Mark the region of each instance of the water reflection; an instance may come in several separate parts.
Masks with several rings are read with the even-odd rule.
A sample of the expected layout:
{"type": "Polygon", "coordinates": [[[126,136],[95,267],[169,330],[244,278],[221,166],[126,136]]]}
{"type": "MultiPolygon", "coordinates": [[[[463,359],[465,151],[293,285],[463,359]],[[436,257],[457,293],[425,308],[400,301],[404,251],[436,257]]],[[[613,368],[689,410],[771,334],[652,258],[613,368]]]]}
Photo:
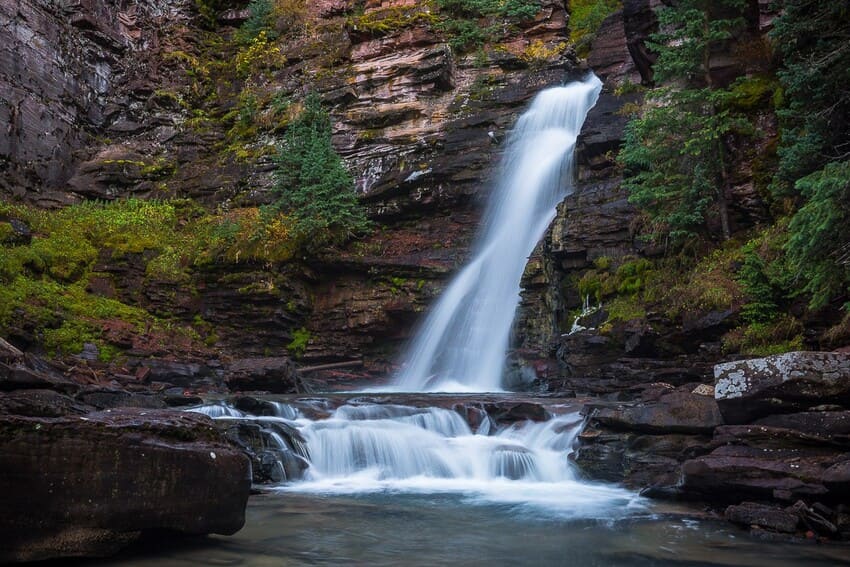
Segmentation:
{"type": "Polygon", "coordinates": [[[246,527],[233,537],[211,537],[151,554],[152,546],[146,544],[144,554],[97,564],[123,567],[221,565],[260,567],[310,565],[430,566],[435,565],[547,565],[635,567],[652,566],[784,566],[850,564],[850,548],[841,546],[778,544],[758,541],[722,523],[688,518],[679,510],[667,509],[619,520],[599,521],[570,521],[556,515],[509,504],[470,506],[454,495],[377,494],[357,496],[330,496],[268,493],[251,499],[246,527]]]}

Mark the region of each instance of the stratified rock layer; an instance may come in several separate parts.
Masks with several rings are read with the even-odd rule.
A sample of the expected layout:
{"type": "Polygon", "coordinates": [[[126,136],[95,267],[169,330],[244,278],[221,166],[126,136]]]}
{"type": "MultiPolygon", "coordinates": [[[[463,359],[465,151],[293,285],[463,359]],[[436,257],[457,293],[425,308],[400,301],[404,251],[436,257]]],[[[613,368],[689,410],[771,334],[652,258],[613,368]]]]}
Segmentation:
{"type": "Polygon", "coordinates": [[[725,363],[715,366],[715,396],[727,423],[746,423],[756,418],[775,413],[784,413],[830,403],[847,404],[850,400],[850,355],[830,352],[790,352],[784,354],[763,358],[725,363]]]}
{"type": "Polygon", "coordinates": [[[29,561],[60,557],[109,555],[140,536],[146,530],[168,530],[188,534],[231,534],[241,529],[250,488],[250,466],[247,456],[226,443],[206,416],[163,411],[124,408],[82,416],[47,418],[0,416],[0,509],[0,561],[29,561]]]}

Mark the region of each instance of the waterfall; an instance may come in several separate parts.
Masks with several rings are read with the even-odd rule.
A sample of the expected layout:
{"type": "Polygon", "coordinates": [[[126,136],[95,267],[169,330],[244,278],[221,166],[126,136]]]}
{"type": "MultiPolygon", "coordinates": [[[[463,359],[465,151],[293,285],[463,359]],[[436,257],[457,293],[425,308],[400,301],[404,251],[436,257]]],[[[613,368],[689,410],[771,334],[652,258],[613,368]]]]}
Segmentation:
{"type": "Polygon", "coordinates": [[[490,199],[473,258],[452,281],[425,320],[409,350],[406,364],[389,389],[396,391],[491,392],[502,391],[501,377],[512,324],[520,297],[520,282],[528,258],[554,218],[556,206],[572,189],[574,147],[587,113],[597,100],[602,85],[597,77],[591,75],[582,81],[545,90],[536,96],[529,108],[519,119],[509,138],[497,185],[490,199]]]}
{"type": "MultiPolygon", "coordinates": [[[[275,416],[242,414],[241,418],[221,411],[225,404],[202,406],[188,410],[213,415],[226,424],[229,439],[247,441],[264,476],[278,490],[305,493],[338,493],[353,494],[383,492],[461,494],[471,502],[521,504],[551,510],[572,517],[607,517],[621,509],[637,510],[642,506],[640,500],[624,489],[583,482],[578,478],[568,458],[584,418],[573,407],[554,404],[555,416],[546,410],[546,421],[521,420],[505,423],[487,413],[486,404],[455,402],[452,409],[353,399],[331,410],[315,411],[314,400],[295,400],[294,405],[280,404],[275,416]],[[253,431],[258,437],[245,437],[253,431]]],[[[502,410],[491,408],[497,417],[502,410]]]]}

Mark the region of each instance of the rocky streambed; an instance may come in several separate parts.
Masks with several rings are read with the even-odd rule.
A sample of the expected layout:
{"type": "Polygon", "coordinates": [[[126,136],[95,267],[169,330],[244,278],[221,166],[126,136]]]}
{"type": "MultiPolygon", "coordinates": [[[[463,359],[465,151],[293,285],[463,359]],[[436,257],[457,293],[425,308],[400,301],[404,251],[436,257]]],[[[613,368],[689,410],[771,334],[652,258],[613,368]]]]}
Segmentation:
{"type": "MultiPolygon", "coordinates": [[[[726,519],[767,540],[834,542],[839,555],[848,550],[838,542],[850,538],[850,375],[847,354],[798,353],[716,366],[715,384],[686,384],[677,386],[660,382],[592,398],[531,395],[273,394],[228,391],[226,384],[276,383],[269,361],[225,365],[217,377],[188,378],[180,385],[152,384],[146,375],[132,384],[114,376],[110,385],[82,383],[79,376],[4,344],[0,362],[0,488],[5,512],[0,519],[0,553],[4,561],[27,561],[55,557],[110,555],[148,533],[232,534],[243,526],[250,487],[270,489],[280,506],[362,497],[378,516],[385,505],[398,506],[405,498],[455,499],[484,507],[489,512],[562,522],[634,521],[665,517],[673,508],[677,518],[726,519]],[[410,494],[394,504],[385,502],[388,495],[410,494]]],[[[214,550],[223,540],[207,540],[214,550]]]]}

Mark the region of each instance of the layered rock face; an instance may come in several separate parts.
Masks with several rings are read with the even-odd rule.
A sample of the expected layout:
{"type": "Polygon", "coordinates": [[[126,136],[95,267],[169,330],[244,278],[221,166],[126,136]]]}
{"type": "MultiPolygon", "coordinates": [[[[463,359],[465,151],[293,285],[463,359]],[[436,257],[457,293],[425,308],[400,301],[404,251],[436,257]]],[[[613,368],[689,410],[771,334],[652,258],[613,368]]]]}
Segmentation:
{"type": "Polygon", "coordinates": [[[587,425],[580,435],[575,461],[588,475],[644,489],[649,497],[703,501],[724,512],[728,520],[759,530],[786,533],[812,532],[810,537],[847,538],[850,533],[850,521],[845,504],[850,480],[850,455],[848,448],[850,421],[846,389],[850,381],[847,354],[807,352],[716,365],[714,386],[693,384],[677,388],[665,383],[644,386],[638,400],[627,402],[599,402],[586,406],[587,425]],[[753,412],[742,412],[744,406],[753,412]]]}
{"type": "MultiPolygon", "coordinates": [[[[68,202],[67,183],[73,175],[76,166],[105,135],[109,126],[118,123],[121,109],[113,103],[133,80],[148,71],[143,54],[155,48],[165,30],[179,20],[187,3],[179,0],[120,3],[92,0],[53,2],[37,0],[17,0],[0,5],[0,123],[4,124],[0,138],[0,191],[45,204],[68,202]]],[[[128,101],[125,106],[141,105],[141,101],[128,101]]]]}
{"type": "MultiPolygon", "coordinates": [[[[200,403],[200,399],[182,395],[184,390],[152,392],[151,388],[129,383],[120,389],[117,375],[107,384],[86,384],[86,377],[22,353],[0,340],[0,464],[4,472],[0,481],[0,499],[4,512],[0,521],[0,561],[33,561],[61,557],[86,557],[110,555],[148,532],[168,531],[185,534],[233,534],[242,527],[251,481],[251,468],[247,455],[228,442],[206,416],[167,410],[166,406],[200,403]]],[[[140,382],[133,377],[122,377],[131,382],[140,382]]]]}

